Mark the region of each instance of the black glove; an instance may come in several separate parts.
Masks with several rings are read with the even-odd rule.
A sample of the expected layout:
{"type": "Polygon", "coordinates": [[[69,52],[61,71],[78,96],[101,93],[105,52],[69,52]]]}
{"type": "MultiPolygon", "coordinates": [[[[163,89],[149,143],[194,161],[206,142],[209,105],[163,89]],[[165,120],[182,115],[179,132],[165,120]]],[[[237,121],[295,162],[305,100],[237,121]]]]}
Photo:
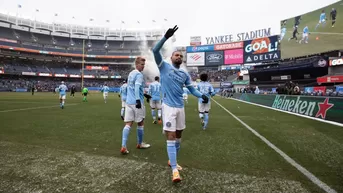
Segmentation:
{"type": "Polygon", "coordinates": [[[136,107],[137,109],[141,109],[141,101],[140,100],[136,100],[136,107]]]}
{"type": "Polygon", "coordinates": [[[203,95],[202,95],[201,99],[202,97],[203,101],[202,103],[206,103],[204,104],[208,103],[209,100],[207,96],[203,95]]]}
{"type": "Polygon", "coordinates": [[[177,25],[175,25],[174,28],[169,28],[165,34],[164,37],[167,39],[173,36],[174,34],[178,29],[177,25]]]}

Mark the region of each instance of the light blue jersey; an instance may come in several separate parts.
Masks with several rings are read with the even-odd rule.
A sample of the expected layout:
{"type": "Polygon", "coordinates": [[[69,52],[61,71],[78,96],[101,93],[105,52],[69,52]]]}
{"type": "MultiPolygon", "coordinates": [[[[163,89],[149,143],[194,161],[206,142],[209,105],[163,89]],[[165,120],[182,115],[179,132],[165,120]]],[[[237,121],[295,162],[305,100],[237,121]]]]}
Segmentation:
{"type": "Polygon", "coordinates": [[[326,20],[326,13],[321,13],[320,16],[320,21],[322,22],[326,20]]]}
{"type": "Polygon", "coordinates": [[[308,34],[309,32],[308,26],[306,26],[305,28],[304,26],[303,32],[304,34],[308,34]]]}
{"type": "Polygon", "coordinates": [[[188,89],[185,87],[183,87],[183,94],[189,95],[188,94],[188,89]]]}
{"type": "Polygon", "coordinates": [[[281,29],[281,34],[285,34],[286,32],[286,28],[285,27],[281,29]]]}
{"type": "Polygon", "coordinates": [[[119,92],[121,96],[122,101],[126,101],[127,95],[127,83],[123,84],[120,88],[120,91],[119,92]]]}
{"type": "Polygon", "coordinates": [[[145,83],[144,81],[143,74],[137,70],[132,70],[134,71],[131,71],[128,77],[127,93],[126,104],[130,105],[134,105],[136,104],[136,100],[141,100],[141,103],[143,106],[144,102],[144,87],[145,83]]]}
{"type": "Polygon", "coordinates": [[[63,84],[61,84],[58,88],[60,96],[61,95],[66,95],[66,91],[68,90],[67,86],[63,84]]]}
{"type": "Polygon", "coordinates": [[[202,97],[201,93],[194,88],[191,84],[191,79],[188,73],[184,70],[180,68],[176,68],[172,65],[164,61],[160,52],[160,50],[167,39],[164,37],[154,46],[153,50],[155,61],[158,67],[160,72],[161,82],[163,97],[162,99],[164,104],[168,105],[169,107],[180,108],[184,108],[183,91],[183,86],[185,85],[193,95],[199,98],[202,97]]]}
{"type": "Polygon", "coordinates": [[[151,97],[152,97],[151,100],[156,101],[160,101],[161,99],[161,84],[159,82],[155,81],[153,82],[149,85],[149,89],[148,92],[151,97]]]}
{"type": "Polygon", "coordinates": [[[109,91],[110,90],[108,86],[103,86],[101,89],[102,92],[104,93],[108,93],[109,91]]]}
{"type": "MultiPolygon", "coordinates": [[[[212,85],[208,82],[205,82],[201,81],[197,86],[199,91],[204,95],[205,95],[209,98],[214,95],[214,89],[212,85]]],[[[200,97],[198,100],[199,103],[202,103],[203,101],[202,97],[201,99],[200,97]]],[[[210,103],[210,99],[208,102],[210,103]]]]}

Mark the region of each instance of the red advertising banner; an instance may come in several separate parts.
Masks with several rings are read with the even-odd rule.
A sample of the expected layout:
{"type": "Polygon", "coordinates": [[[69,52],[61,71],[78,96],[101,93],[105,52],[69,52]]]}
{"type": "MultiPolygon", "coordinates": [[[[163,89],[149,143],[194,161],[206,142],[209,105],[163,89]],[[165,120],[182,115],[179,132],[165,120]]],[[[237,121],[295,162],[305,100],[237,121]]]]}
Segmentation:
{"type": "Polygon", "coordinates": [[[13,43],[17,43],[17,41],[16,40],[12,40],[3,38],[0,38],[0,41],[13,43]]]}
{"type": "Polygon", "coordinates": [[[89,70],[109,70],[109,67],[107,66],[86,66],[86,69],[89,70]]]}
{"type": "MultiPolygon", "coordinates": [[[[5,49],[18,51],[34,53],[47,54],[51,55],[66,56],[77,57],[81,57],[84,55],[80,54],[65,53],[59,52],[52,52],[35,50],[31,49],[16,47],[1,45],[0,44],[0,49],[5,49]]],[[[118,56],[100,55],[85,55],[85,57],[90,58],[98,58],[115,59],[123,59],[136,58],[136,56],[118,56]]]]}
{"type": "Polygon", "coordinates": [[[341,59],[334,59],[330,60],[330,64],[329,62],[330,66],[334,66],[343,65],[343,58],[339,58],[341,59]]]}
{"type": "Polygon", "coordinates": [[[214,50],[227,50],[234,49],[243,48],[244,44],[244,42],[233,42],[235,43],[219,44],[214,45],[214,50]]]}
{"type": "Polygon", "coordinates": [[[313,91],[318,92],[319,91],[325,93],[326,91],[326,86],[315,86],[317,87],[313,87],[313,91]]]}
{"type": "Polygon", "coordinates": [[[335,76],[331,76],[319,77],[317,79],[317,83],[339,83],[343,82],[343,75],[339,75],[335,76]]]}

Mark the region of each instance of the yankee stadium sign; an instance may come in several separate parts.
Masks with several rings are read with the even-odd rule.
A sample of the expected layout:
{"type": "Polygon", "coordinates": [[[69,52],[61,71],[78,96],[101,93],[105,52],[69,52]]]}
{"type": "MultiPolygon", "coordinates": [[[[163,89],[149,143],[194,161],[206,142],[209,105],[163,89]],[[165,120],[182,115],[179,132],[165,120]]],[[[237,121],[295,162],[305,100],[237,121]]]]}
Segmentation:
{"type": "Polygon", "coordinates": [[[206,41],[206,44],[217,44],[228,43],[232,42],[249,40],[259,38],[271,36],[271,28],[267,28],[263,29],[255,30],[254,31],[238,33],[234,35],[234,34],[225,35],[209,37],[205,37],[206,41]]]}

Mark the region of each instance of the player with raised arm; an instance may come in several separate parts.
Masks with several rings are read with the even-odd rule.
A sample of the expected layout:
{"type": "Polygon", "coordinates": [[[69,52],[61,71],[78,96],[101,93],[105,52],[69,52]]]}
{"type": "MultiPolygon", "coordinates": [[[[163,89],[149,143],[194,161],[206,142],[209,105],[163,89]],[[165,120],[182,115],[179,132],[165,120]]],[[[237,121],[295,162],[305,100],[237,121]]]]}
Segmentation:
{"type": "Polygon", "coordinates": [[[161,118],[162,114],[161,109],[162,108],[161,103],[161,85],[159,81],[159,77],[157,75],[155,78],[155,81],[150,84],[149,87],[148,93],[151,97],[152,98],[147,100],[151,102],[150,103],[151,111],[153,119],[153,124],[157,124],[156,118],[156,114],[155,109],[157,109],[158,119],[158,123],[160,124],[162,123],[161,118]]]}
{"type": "Polygon", "coordinates": [[[180,147],[182,132],[185,128],[185,116],[183,96],[183,85],[185,85],[192,94],[198,98],[202,98],[204,101],[204,103],[208,102],[208,97],[202,94],[194,88],[191,84],[191,79],[188,73],[184,70],[179,67],[182,63],[183,56],[180,51],[174,51],[171,57],[172,65],[162,60],[162,56],[160,50],[165,42],[173,35],[178,28],[176,25],[174,28],[169,28],[162,39],[156,44],[153,50],[155,61],[158,66],[160,72],[161,82],[163,97],[162,111],[163,129],[165,132],[167,139],[167,152],[169,159],[168,163],[172,169],[172,182],[180,182],[181,178],[179,172],[182,168],[177,164],[177,155],[180,147]]]}
{"type": "Polygon", "coordinates": [[[64,109],[64,107],[66,96],[66,92],[68,89],[64,82],[65,81],[62,81],[60,86],[58,88],[59,93],[60,105],[61,108],[64,109]]]}
{"type": "Polygon", "coordinates": [[[127,84],[126,82],[128,81],[124,81],[122,86],[120,88],[119,95],[117,96],[121,97],[122,108],[121,109],[121,116],[122,120],[124,120],[124,116],[126,103],[127,93],[127,84]]]}
{"type": "MultiPolygon", "coordinates": [[[[198,101],[198,105],[199,117],[201,121],[202,126],[204,131],[207,127],[209,119],[209,111],[211,107],[211,104],[209,100],[208,103],[202,103],[204,102],[202,98],[199,98],[198,101]]],[[[199,82],[197,86],[199,91],[203,94],[210,98],[211,97],[215,95],[214,89],[212,85],[208,82],[208,75],[206,74],[201,74],[200,77],[201,82],[199,82]]]]}
{"type": "Polygon", "coordinates": [[[325,10],[322,10],[321,15],[320,13],[319,21],[315,28],[316,31],[320,24],[322,24],[325,28],[327,17],[326,19],[326,15],[325,10]]]}
{"type": "Polygon", "coordinates": [[[106,102],[107,104],[107,99],[109,91],[110,90],[106,83],[105,83],[103,87],[102,86],[101,91],[103,94],[105,104],[106,102]]]}
{"type": "Polygon", "coordinates": [[[137,57],[135,61],[135,65],[136,69],[130,72],[128,77],[127,94],[126,102],[125,113],[124,119],[125,125],[122,132],[122,146],[120,152],[123,154],[128,154],[129,152],[126,145],[128,140],[128,138],[133,122],[137,122],[137,149],[145,149],[150,147],[150,144],[143,143],[144,127],[145,110],[144,101],[144,86],[145,84],[142,72],[144,68],[146,59],[142,57],[137,57]]]}

